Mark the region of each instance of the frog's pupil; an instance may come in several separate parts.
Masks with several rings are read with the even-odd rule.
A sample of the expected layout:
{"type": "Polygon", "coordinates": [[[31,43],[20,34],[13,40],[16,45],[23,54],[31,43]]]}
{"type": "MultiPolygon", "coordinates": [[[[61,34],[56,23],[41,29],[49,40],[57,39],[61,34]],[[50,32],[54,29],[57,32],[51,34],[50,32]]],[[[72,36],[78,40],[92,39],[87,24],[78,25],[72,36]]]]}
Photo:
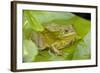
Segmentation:
{"type": "Polygon", "coordinates": [[[68,32],[68,30],[65,30],[65,32],[68,32]]]}

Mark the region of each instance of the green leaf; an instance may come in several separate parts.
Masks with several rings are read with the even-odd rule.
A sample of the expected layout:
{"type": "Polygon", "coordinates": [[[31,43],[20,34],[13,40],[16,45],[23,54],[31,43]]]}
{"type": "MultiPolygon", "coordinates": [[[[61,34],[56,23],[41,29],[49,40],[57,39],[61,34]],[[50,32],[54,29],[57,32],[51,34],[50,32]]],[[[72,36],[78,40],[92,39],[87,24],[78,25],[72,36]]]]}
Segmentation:
{"type": "Polygon", "coordinates": [[[50,55],[48,51],[49,50],[44,50],[42,51],[43,50],[39,51],[39,52],[35,59],[35,62],[42,61],[49,61],[50,57],[50,55]]]}
{"type": "Polygon", "coordinates": [[[77,45],[76,49],[73,55],[73,59],[90,59],[91,58],[90,54],[91,56],[91,49],[90,51],[91,45],[91,40],[90,36],[91,38],[90,31],[84,38],[84,39],[80,41],[77,45]]]}
{"type": "Polygon", "coordinates": [[[75,16],[74,14],[67,12],[63,12],[49,11],[42,11],[35,10],[31,11],[32,15],[36,17],[35,18],[39,20],[40,23],[44,24],[52,22],[54,20],[65,20],[66,18],[66,20],[70,19],[75,16]]]}
{"type": "Polygon", "coordinates": [[[44,30],[41,24],[36,18],[35,16],[32,16],[31,11],[24,11],[24,15],[25,15],[28,22],[31,28],[35,31],[43,31],[44,30]]]}
{"type": "Polygon", "coordinates": [[[26,62],[30,62],[34,61],[35,58],[38,53],[38,49],[36,45],[30,40],[24,40],[23,43],[23,58],[24,60],[22,61],[26,62]]]}

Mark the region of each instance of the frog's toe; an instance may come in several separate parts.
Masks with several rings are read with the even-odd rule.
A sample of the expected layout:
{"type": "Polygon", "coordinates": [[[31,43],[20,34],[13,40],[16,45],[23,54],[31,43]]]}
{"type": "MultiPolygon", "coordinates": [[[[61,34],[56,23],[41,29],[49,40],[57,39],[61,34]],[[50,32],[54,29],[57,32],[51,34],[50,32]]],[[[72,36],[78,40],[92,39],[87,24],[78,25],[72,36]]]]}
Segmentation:
{"type": "Polygon", "coordinates": [[[60,53],[56,55],[61,56],[64,54],[60,53]]]}
{"type": "Polygon", "coordinates": [[[51,54],[61,56],[63,55],[62,51],[56,51],[56,52],[52,50],[49,50],[49,54],[51,54]]]}
{"type": "Polygon", "coordinates": [[[60,51],[56,54],[59,56],[62,56],[63,55],[62,51],[60,51]]]}

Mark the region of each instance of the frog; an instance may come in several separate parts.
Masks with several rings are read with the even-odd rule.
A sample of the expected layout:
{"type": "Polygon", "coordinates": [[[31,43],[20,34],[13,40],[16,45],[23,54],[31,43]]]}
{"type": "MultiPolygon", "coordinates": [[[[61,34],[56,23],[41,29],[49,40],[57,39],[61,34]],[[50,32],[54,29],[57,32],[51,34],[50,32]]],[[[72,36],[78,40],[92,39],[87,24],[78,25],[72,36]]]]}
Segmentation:
{"type": "Polygon", "coordinates": [[[77,33],[76,33],[74,28],[72,24],[64,25],[66,24],[60,24],[50,23],[52,24],[48,24],[44,25],[44,31],[40,32],[32,32],[32,41],[38,46],[39,50],[50,49],[52,51],[54,51],[52,52],[57,55],[61,55],[64,53],[60,50],[67,47],[68,47],[74,43],[77,35],[77,33]]]}

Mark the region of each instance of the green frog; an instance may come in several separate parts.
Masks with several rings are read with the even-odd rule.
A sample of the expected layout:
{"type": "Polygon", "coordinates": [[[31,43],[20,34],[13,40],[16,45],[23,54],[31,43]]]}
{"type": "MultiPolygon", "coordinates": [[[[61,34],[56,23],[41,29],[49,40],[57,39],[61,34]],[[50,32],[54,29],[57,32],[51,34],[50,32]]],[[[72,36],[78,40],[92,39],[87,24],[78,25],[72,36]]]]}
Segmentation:
{"type": "Polygon", "coordinates": [[[40,48],[38,49],[43,50],[47,48],[48,48],[54,52],[54,53],[58,55],[62,55],[62,53],[61,49],[62,49],[69,46],[70,45],[72,45],[75,41],[77,35],[73,27],[74,26],[70,24],[70,25],[59,24],[51,23],[52,24],[48,24],[44,25],[44,31],[40,32],[32,32],[32,39],[34,43],[35,41],[35,44],[40,48]]]}

